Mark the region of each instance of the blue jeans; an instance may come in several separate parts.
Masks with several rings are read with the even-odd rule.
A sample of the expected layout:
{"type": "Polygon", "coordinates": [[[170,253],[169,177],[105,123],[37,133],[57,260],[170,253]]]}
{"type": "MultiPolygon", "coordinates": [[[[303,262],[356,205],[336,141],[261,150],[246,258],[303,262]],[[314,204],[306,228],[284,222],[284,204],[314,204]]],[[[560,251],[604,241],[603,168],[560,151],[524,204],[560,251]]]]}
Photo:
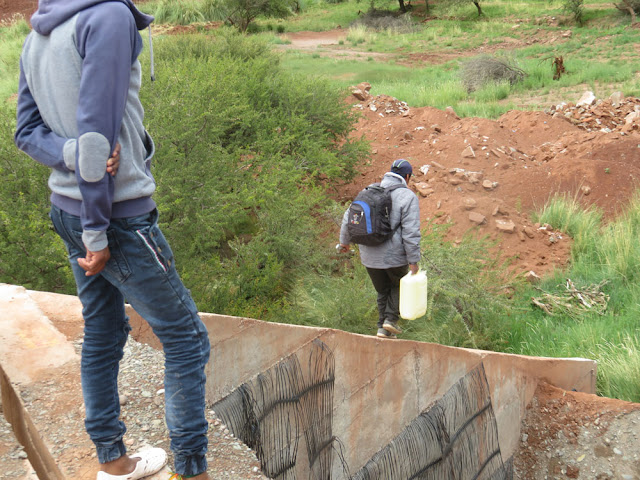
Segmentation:
{"type": "Polygon", "coordinates": [[[157,224],[157,210],[138,217],[112,220],[107,233],[111,257],[102,273],[88,277],[76,261],[85,255],[80,218],[52,206],[50,216],[56,230],[66,245],[77,286],[78,295],[83,305],[84,333],[81,361],[81,379],[86,412],[85,428],[95,445],[100,464],[112,461],[127,453],[122,439],[127,429],[120,418],[120,408],[117,381],[119,365],[130,328],[124,306],[125,300],[148,322],[163,345],[165,356],[165,410],[174,456],[176,473],[183,475],[196,475],[206,471],[207,432],[208,426],[205,416],[205,366],[209,358],[210,348],[207,332],[189,292],[183,285],[175,268],[173,254],[157,224]]]}

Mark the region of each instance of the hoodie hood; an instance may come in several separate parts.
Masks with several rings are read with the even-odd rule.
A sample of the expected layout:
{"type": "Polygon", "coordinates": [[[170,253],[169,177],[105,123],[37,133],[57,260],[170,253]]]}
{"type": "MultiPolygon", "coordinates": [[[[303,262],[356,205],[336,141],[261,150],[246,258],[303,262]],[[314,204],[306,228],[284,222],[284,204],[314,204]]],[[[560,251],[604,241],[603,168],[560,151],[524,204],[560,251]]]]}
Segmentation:
{"type": "Polygon", "coordinates": [[[148,27],[154,19],[152,16],[140,12],[134,4],[132,0],[39,0],[39,4],[38,9],[31,18],[31,24],[33,29],[41,35],[49,35],[53,29],[66,21],[79,12],[95,5],[109,1],[118,1],[125,4],[131,11],[135,19],[136,25],[138,30],[142,30],[148,27]]]}

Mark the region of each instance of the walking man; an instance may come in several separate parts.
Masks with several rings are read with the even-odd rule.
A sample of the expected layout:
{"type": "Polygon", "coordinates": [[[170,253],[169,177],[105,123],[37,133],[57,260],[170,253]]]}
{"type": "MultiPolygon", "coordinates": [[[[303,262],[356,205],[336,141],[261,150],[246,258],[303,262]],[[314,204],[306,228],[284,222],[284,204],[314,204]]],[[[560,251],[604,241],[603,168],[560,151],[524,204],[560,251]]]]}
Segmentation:
{"type": "Polygon", "coordinates": [[[165,355],[165,383],[166,417],[175,464],[174,478],[208,479],[206,457],[208,424],[205,417],[205,368],[210,349],[207,331],[198,315],[196,305],[176,272],[173,254],[157,224],[158,214],[152,196],[156,186],[150,170],[155,145],[143,127],[143,109],[139,99],[141,68],[138,58],[144,44],[138,31],[148,27],[153,18],[138,11],[131,0],[40,0],[38,9],[31,19],[33,30],[26,39],[21,57],[15,144],[35,160],[50,167],[51,219],[55,229],[65,243],[83,307],[84,337],[81,360],[81,380],[86,413],[85,427],[96,448],[100,469],[97,480],[136,480],[159,471],[166,462],[166,453],[157,447],[129,457],[122,439],[127,429],[121,420],[117,381],[119,364],[130,329],[124,306],[125,298],[141,316],[147,320],[162,343],[165,355]]]}
{"type": "MultiPolygon", "coordinates": [[[[384,338],[394,338],[402,332],[398,324],[399,318],[399,291],[400,279],[410,271],[415,274],[419,271],[420,249],[420,215],[418,198],[407,186],[412,174],[412,165],[406,160],[400,159],[393,162],[390,171],[385,174],[380,184],[383,188],[390,190],[392,204],[389,218],[393,233],[389,239],[379,245],[360,245],[359,250],[362,263],[366,268],[377,294],[377,305],[379,314],[377,336],[384,338]]],[[[348,251],[351,240],[347,226],[349,222],[349,209],[344,215],[341,228],[339,251],[344,252],[348,251]]]]}

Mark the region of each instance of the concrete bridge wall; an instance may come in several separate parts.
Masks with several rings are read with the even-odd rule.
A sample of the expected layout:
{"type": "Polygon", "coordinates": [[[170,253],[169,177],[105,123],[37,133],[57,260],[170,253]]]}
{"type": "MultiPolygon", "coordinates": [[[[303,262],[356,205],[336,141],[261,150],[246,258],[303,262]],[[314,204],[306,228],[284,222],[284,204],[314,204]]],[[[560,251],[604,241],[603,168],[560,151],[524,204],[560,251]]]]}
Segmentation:
{"type": "MultiPolygon", "coordinates": [[[[208,368],[207,400],[211,405],[220,404],[236,392],[256,385],[283,362],[295,360],[302,384],[311,376],[322,376],[324,367],[312,364],[317,346],[322,345],[330,357],[331,369],[324,373],[331,383],[330,416],[328,422],[331,437],[340,441],[343,460],[353,474],[388,445],[418,417],[438,402],[470,373],[482,369],[482,380],[486,385],[502,461],[506,463],[517,449],[520,433],[520,422],[539,382],[545,382],[564,389],[595,393],[596,363],[590,360],[524,357],[410,341],[382,339],[333,330],[263,322],[256,320],[203,313],[202,317],[210,332],[212,355],[208,368]]],[[[24,290],[20,287],[0,284],[0,365],[2,372],[3,400],[10,401],[11,409],[5,404],[5,415],[14,419],[14,430],[37,430],[37,426],[29,425],[28,412],[19,412],[19,387],[27,384],[43,371],[78,360],[74,352],[59,331],[75,328],[82,324],[79,302],[76,297],[24,290]],[[9,390],[16,392],[17,401],[9,394],[9,390]],[[34,362],[25,362],[24,358],[33,358],[34,362]]],[[[299,478],[306,478],[310,469],[308,457],[315,451],[300,431],[301,448],[295,471],[299,478]]],[[[129,309],[134,334],[152,343],[156,342],[145,323],[135,312],[129,309]]],[[[38,436],[33,432],[19,439],[32,444],[27,450],[32,455],[45,458],[44,465],[48,465],[42,442],[32,440],[38,436]]],[[[330,468],[334,479],[344,478],[342,466],[335,458],[330,468]]],[[[62,478],[58,472],[46,478],[62,478]]],[[[307,396],[314,386],[303,391],[307,396]]]]}

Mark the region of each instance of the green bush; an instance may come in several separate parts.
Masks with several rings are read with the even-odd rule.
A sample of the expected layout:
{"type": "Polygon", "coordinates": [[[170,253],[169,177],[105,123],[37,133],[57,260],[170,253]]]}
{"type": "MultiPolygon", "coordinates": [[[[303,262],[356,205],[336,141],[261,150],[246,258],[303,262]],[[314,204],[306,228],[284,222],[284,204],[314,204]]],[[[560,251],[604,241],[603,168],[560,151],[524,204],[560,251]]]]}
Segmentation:
{"type": "Polygon", "coordinates": [[[327,82],[285,73],[264,42],[227,31],[214,39],[196,36],[161,38],[157,43],[156,82],[142,87],[149,128],[158,146],[154,170],[159,186],[155,197],[160,207],[162,226],[173,247],[179,268],[202,310],[267,318],[280,313],[285,305],[284,298],[301,272],[322,268],[324,255],[318,245],[321,226],[315,216],[326,205],[327,199],[319,185],[352,179],[355,164],[364,156],[365,144],[347,139],[355,121],[348,106],[342,102],[343,93],[331,88],[327,82]]]}
{"type": "Polygon", "coordinates": [[[0,174],[2,178],[0,185],[0,273],[0,282],[22,285],[26,288],[71,294],[75,293],[74,282],[63,244],[54,231],[48,217],[49,207],[49,192],[47,186],[49,169],[40,165],[18,150],[11,140],[15,129],[15,106],[3,106],[0,110],[0,138],[6,139],[0,142],[0,174]]]}

